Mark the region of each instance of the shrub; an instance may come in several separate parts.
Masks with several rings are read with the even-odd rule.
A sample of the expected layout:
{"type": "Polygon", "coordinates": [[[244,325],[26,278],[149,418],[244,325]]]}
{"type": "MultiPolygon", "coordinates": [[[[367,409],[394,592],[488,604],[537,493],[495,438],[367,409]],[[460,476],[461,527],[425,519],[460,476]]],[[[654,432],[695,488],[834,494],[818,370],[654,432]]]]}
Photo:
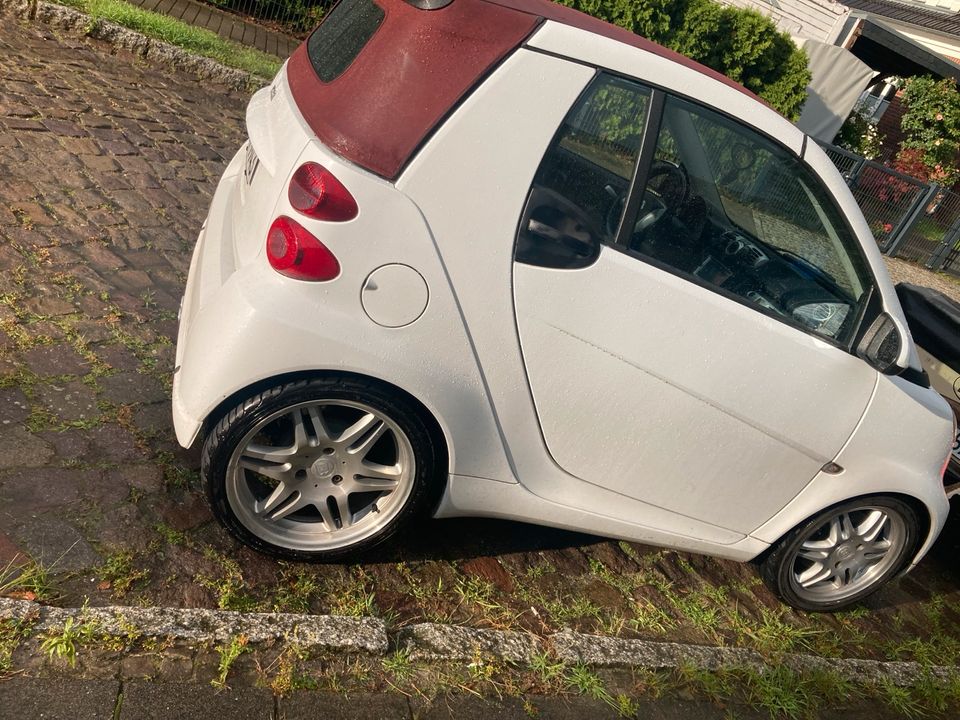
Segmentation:
{"type": "Polygon", "coordinates": [[[911,169],[904,171],[926,180],[930,180],[949,186],[960,180],[960,168],[957,163],[960,150],[960,94],[953,79],[936,80],[929,76],[919,76],[906,79],[902,100],[906,108],[901,120],[901,127],[905,136],[897,163],[911,169]]]}
{"type": "Polygon", "coordinates": [[[791,120],[799,117],[810,78],[806,53],[795,45],[788,35],[777,30],[775,24],[757,11],[723,6],[711,0],[558,0],[563,4],[612,23],[664,45],[724,74],[750,89],[791,120]]]}

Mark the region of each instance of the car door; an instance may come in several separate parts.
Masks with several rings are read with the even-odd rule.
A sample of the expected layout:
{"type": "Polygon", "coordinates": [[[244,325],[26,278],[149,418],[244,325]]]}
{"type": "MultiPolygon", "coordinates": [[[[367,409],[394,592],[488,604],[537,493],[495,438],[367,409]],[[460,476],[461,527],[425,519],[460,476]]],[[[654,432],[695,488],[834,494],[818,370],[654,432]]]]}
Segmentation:
{"type": "Polygon", "coordinates": [[[826,190],[802,160],[759,132],[716,111],[601,72],[571,110],[540,165],[519,227],[513,280],[515,311],[524,362],[546,447],[560,468],[588,483],[669,511],[747,534],[786,505],[840,450],[866,409],[878,374],[849,350],[872,289],[872,280],[855,239],[826,190]]]}

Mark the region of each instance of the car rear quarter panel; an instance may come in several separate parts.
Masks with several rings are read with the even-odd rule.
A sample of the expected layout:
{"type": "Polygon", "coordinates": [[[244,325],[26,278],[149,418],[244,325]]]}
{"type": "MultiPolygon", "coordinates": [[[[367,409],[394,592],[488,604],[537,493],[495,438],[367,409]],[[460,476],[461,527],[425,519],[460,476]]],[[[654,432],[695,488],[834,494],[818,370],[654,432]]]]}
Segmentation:
{"type": "MultiPolygon", "coordinates": [[[[235,270],[221,286],[198,292],[188,285],[187,298],[204,298],[200,307],[190,307],[183,325],[174,396],[175,419],[180,443],[190,444],[203,423],[226,398],[255,384],[283,374],[319,371],[352,372],[384,380],[412,394],[432,412],[448,439],[451,471],[508,480],[512,477],[457,304],[428,228],[418,208],[393,185],[336,157],[317,141],[311,141],[288,171],[286,180],[302,162],[315,161],[330,169],[356,198],[361,212],[356,219],[342,224],[307,219],[291,208],[285,192],[277,198],[270,217],[283,214],[293,217],[331,249],[341,263],[341,274],[331,282],[315,283],[292,280],[273,271],[266,258],[265,237],[257,239],[257,254],[235,270]],[[403,263],[417,270],[429,287],[427,308],[414,323],[401,328],[387,328],[373,322],[361,308],[361,290],[370,272],[389,263],[403,263]],[[470,439],[453,445],[452,437],[470,439]]],[[[200,281],[194,270],[225,249],[218,246],[231,241],[228,234],[210,232],[222,226],[212,217],[194,259],[191,284],[200,281]]],[[[231,183],[243,182],[243,174],[222,182],[218,194],[231,192],[231,183]]]]}

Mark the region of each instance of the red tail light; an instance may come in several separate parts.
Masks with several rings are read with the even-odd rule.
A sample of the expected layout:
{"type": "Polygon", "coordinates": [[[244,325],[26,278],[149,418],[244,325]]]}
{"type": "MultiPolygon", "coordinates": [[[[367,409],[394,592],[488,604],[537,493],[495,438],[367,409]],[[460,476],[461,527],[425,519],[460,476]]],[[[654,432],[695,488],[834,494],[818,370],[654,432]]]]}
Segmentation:
{"type": "Polygon", "coordinates": [[[340,266],[334,254],[315,237],[294,220],[282,215],[275,220],[268,231],[267,242],[267,255],[271,266],[281,274],[296,279],[310,281],[327,281],[339,276],[340,266]]]}
{"type": "Polygon", "coordinates": [[[298,211],[312,218],[329,221],[347,221],[356,217],[358,213],[357,203],[350,193],[332,173],[318,163],[308,162],[297,169],[292,178],[288,190],[288,197],[291,204],[298,211]]]}

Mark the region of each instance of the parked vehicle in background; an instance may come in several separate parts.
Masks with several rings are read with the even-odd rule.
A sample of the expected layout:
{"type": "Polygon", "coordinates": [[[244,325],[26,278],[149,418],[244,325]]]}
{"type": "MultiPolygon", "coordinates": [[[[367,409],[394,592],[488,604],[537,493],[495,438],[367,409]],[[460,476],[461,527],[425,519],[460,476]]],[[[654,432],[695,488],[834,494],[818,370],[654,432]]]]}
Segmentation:
{"type": "Polygon", "coordinates": [[[948,488],[948,494],[960,493],[960,430],[957,426],[960,422],[960,303],[933,289],[900,282],[896,287],[911,333],[917,344],[918,353],[924,368],[930,378],[932,387],[946,399],[954,413],[955,439],[947,472],[952,484],[948,488]]]}
{"type": "Polygon", "coordinates": [[[249,139],[224,172],[196,246],[182,307],[173,395],[175,427],[182,445],[203,442],[202,471],[213,512],[236,537],[259,551],[294,560],[338,560],[386,542],[421,518],[475,515],[515,519],[761,563],[762,574],[785,601],[802,608],[833,611],[858,601],[923,557],[949,512],[941,476],[952,438],[949,407],[929,386],[877,246],[842,178],[817,144],[734,82],[628,32],[543,0],[343,0],[246,111],[249,139]]]}

